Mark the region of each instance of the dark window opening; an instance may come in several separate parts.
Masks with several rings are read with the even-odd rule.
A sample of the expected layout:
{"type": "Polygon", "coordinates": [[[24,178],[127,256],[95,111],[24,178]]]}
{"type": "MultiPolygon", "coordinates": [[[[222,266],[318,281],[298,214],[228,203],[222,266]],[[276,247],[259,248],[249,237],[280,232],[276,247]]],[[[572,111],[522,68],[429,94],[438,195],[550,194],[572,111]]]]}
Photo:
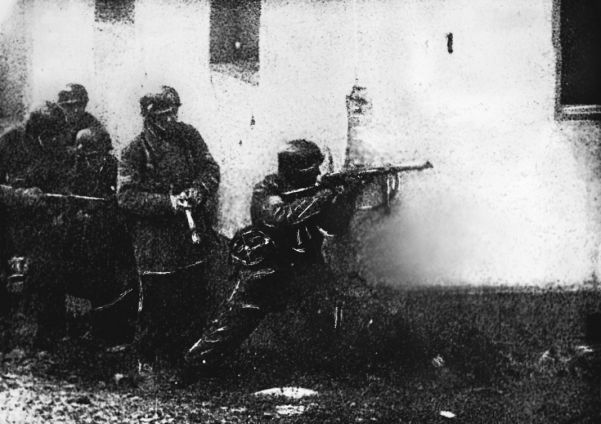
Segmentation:
{"type": "Polygon", "coordinates": [[[261,0],[211,0],[210,27],[210,63],[213,70],[227,73],[251,83],[256,84],[259,67],[259,34],[261,7],[261,0]]]}
{"type": "Polygon", "coordinates": [[[102,22],[124,22],[133,23],[134,21],[135,0],[96,0],[95,5],[95,20],[102,22]]]}
{"type": "Polygon", "coordinates": [[[558,111],[561,117],[581,119],[601,118],[601,0],[555,0],[559,2],[559,15],[559,47],[560,51],[559,76],[558,111]]]}

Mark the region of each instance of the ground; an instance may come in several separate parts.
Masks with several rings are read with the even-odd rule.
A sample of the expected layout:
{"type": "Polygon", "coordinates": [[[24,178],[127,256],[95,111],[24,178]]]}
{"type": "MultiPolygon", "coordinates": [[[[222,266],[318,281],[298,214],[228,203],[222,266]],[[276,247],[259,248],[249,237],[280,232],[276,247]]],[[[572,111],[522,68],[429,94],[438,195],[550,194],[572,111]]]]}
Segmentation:
{"type": "Polygon", "coordinates": [[[98,423],[102,422],[137,423],[251,423],[259,422],[297,423],[387,423],[391,422],[426,423],[600,423],[598,363],[598,352],[585,348],[570,358],[558,352],[547,352],[528,363],[516,363],[485,378],[466,371],[465,365],[448,363],[442,355],[408,364],[378,362],[370,366],[354,365],[352,370],[341,364],[324,368],[283,359],[272,352],[247,349],[218,375],[182,388],[175,379],[176,371],[164,365],[155,365],[154,369],[143,368],[140,374],[136,372],[136,362],[128,352],[108,352],[103,348],[80,342],[65,341],[53,352],[26,352],[16,349],[2,356],[0,371],[0,423],[98,423]],[[317,395],[296,399],[257,396],[255,391],[284,386],[302,387],[316,391],[317,395]]]}
{"type": "Polygon", "coordinates": [[[181,386],[177,369],[162,361],[140,367],[131,349],[109,349],[86,337],[61,340],[51,350],[25,352],[17,348],[0,355],[0,423],[95,423],[99,422],[134,423],[392,423],[601,423],[601,293],[596,286],[586,290],[476,290],[424,289],[409,291],[366,286],[356,279],[335,295],[317,294],[266,319],[223,370],[191,385],[181,386]],[[276,387],[302,387],[318,394],[298,399],[256,396],[255,392],[276,387]]]}

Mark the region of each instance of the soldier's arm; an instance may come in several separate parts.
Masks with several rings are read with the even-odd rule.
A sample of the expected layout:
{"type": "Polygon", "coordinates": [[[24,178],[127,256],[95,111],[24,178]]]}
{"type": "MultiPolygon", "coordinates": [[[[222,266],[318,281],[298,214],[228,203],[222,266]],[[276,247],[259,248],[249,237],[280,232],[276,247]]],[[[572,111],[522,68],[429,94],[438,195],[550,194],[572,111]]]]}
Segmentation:
{"type": "Polygon", "coordinates": [[[214,199],[217,193],[220,181],[220,167],[214,159],[209,151],[207,146],[200,134],[193,127],[187,127],[190,132],[190,141],[194,144],[196,171],[196,177],[193,182],[194,188],[200,190],[205,199],[214,199]]]}
{"type": "Polygon", "coordinates": [[[0,184],[6,184],[7,172],[6,166],[7,158],[7,142],[8,144],[7,138],[7,134],[5,133],[0,136],[0,184]]]}
{"type": "Polygon", "coordinates": [[[102,123],[96,118],[92,115],[86,112],[87,116],[87,126],[93,133],[95,138],[98,145],[102,147],[104,152],[107,152],[113,149],[112,142],[110,136],[108,132],[102,123]]]}
{"type": "Polygon", "coordinates": [[[269,227],[289,227],[298,225],[320,214],[331,202],[335,195],[334,191],[330,189],[322,189],[313,195],[297,198],[292,201],[286,201],[270,186],[269,182],[264,182],[255,187],[253,194],[252,204],[253,212],[253,220],[257,220],[269,227]]]}
{"type": "Polygon", "coordinates": [[[115,194],[117,182],[117,175],[118,169],[117,162],[116,158],[112,155],[107,153],[103,164],[100,170],[98,178],[99,180],[99,191],[100,197],[104,197],[107,198],[112,196],[115,194]]]}
{"type": "Polygon", "coordinates": [[[120,207],[124,210],[130,213],[141,216],[151,216],[172,215],[174,212],[170,196],[167,194],[144,191],[141,187],[141,170],[144,165],[143,157],[134,146],[130,145],[123,151],[121,159],[118,166],[117,191],[117,200],[120,207]]]}
{"type": "Polygon", "coordinates": [[[14,187],[7,185],[8,171],[8,164],[16,153],[16,149],[20,136],[16,130],[9,130],[0,137],[0,201],[10,206],[25,207],[34,207],[41,206],[41,190],[37,188],[24,188],[14,187]]]}
{"type": "Polygon", "coordinates": [[[356,200],[361,191],[361,186],[358,184],[352,184],[344,188],[342,192],[338,193],[334,198],[331,203],[325,206],[322,212],[316,222],[322,229],[333,235],[338,235],[347,231],[351,220],[354,214],[356,200]]]}

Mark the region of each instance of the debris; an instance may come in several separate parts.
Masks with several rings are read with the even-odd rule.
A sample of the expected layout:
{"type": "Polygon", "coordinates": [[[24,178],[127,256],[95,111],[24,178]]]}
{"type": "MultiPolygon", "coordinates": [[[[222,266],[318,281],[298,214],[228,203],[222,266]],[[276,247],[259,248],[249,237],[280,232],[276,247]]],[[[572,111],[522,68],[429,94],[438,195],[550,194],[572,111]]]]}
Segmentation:
{"type": "Polygon", "coordinates": [[[554,359],[552,352],[550,350],[546,350],[540,357],[538,361],[540,365],[541,364],[546,363],[550,361],[555,361],[555,357],[554,359]]]}
{"type": "Polygon", "coordinates": [[[85,395],[84,395],[74,398],[68,400],[69,403],[76,403],[82,405],[89,405],[92,403],[89,397],[85,395]]]}
{"type": "Polygon", "coordinates": [[[309,389],[297,387],[281,387],[275,388],[267,389],[260,391],[254,393],[255,396],[280,396],[289,398],[298,399],[309,396],[314,396],[318,394],[317,392],[309,389]]]}
{"type": "Polygon", "coordinates": [[[5,354],[4,359],[7,361],[13,361],[18,362],[25,358],[25,353],[22,349],[16,348],[9,352],[6,356],[5,354]]]}
{"type": "Polygon", "coordinates": [[[277,405],[276,408],[276,413],[281,416],[298,415],[299,415],[305,412],[306,407],[302,405],[277,405]]]}
{"type": "Polygon", "coordinates": [[[118,345],[107,348],[106,351],[108,353],[117,353],[124,352],[128,347],[128,345],[126,344],[121,344],[123,345],[118,345]]]}
{"type": "Polygon", "coordinates": [[[453,413],[449,411],[446,411],[442,410],[441,412],[440,410],[440,415],[443,417],[451,419],[456,417],[456,414],[453,413]]]}
{"type": "Polygon", "coordinates": [[[119,384],[125,377],[125,375],[120,373],[115,373],[113,377],[113,381],[114,381],[116,385],[120,385],[119,384]]]}
{"type": "Polygon", "coordinates": [[[594,349],[587,345],[580,345],[575,347],[575,351],[577,355],[585,355],[590,353],[594,353],[594,349]]]}
{"type": "Polygon", "coordinates": [[[433,358],[431,362],[434,367],[439,368],[443,367],[445,366],[445,362],[444,358],[440,355],[437,355],[437,356],[433,358]]]}

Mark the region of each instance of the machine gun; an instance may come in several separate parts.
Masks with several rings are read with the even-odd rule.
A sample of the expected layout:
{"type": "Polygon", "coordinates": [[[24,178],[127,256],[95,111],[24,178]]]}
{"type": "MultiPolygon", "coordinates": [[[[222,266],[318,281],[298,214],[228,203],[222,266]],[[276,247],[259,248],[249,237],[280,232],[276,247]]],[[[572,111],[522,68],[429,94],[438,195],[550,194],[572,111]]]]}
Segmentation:
{"type": "Polygon", "coordinates": [[[401,165],[396,165],[373,167],[358,167],[332,173],[324,174],[317,184],[288,191],[281,194],[283,198],[292,198],[312,195],[322,188],[330,188],[342,185],[346,185],[352,182],[357,181],[365,183],[372,181],[377,177],[382,176],[388,177],[389,176],[397,177],[397,181],[401,173],[413,171],[421,171],[426,169],[433,168],[432,164],[428,161],[421,163],[409,163],[401,165]]]}

